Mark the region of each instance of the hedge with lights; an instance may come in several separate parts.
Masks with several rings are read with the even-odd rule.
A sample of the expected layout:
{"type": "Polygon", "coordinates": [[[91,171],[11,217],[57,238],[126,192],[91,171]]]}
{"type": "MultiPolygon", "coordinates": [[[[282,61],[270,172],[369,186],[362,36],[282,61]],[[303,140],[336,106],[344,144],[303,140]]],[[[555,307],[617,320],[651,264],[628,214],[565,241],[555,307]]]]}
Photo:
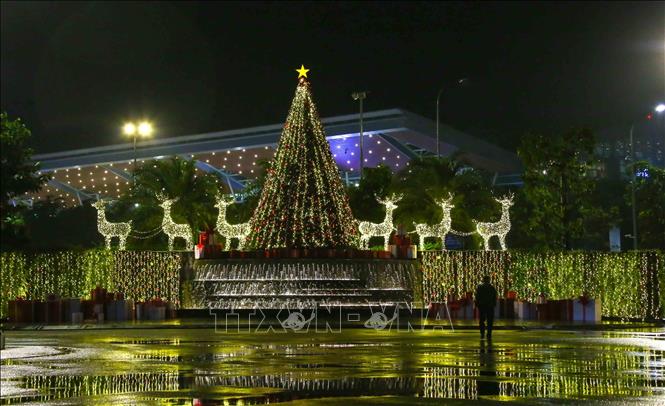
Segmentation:
{"type": "MultiPolygon", "coordinates": [[[[516,291],[518,299],[535,301],[540,293],[545,293],[549,299],[567,299],[579,297],[586,292],[591,297],[601,297],[603,316],[645,318],[662,316],[665,305],[665,254],[659,251],[628,252],[622,253],[593,252],[456,251],[421,252],[423,275],[423,293],[426,301],[441,301],[449,293],[459,296],[473,290],[487,272],[500,293],[509,290],[516,291]]],[[[0,271],[2,278],[0,301],[0,315],[7,315],[7,301],[19,297],[30,299],[44,299],[50,292],[65,297],[89,297],[90,291],[98,285],[113,291],[123,291],[128,299],[139,300],[160,297],[179,306],[181,271],[187,267],[192,257],[190,253],[135,251],[88,250],[84,251],[61,251],[44,253],[4,252],[0,254],[0,271]]]]}
{"type": "Polygon", "coordinates": [[[583,251],[576,252],[476,251],[421,252],[424,298],[431,301],[442,301],[448,293],[460,298],[465,292],[473,291],[487,273],[499,292],[516,291],[518,299],[534,302],[542,292],[550,299],[565,299],[578,298],[585,293],[590,297],[601,297],[602,316],[613,317],[656,318],[662,316],[665,305],[665,296],[660,292],[665,289],[665,254],[661,251],[650,251],[615,253],[583,251]]]}
{"type": "Polygon", "coordinates": [[[99,249],[82,251],[60,251],[41,253],[13,252],[0,253],[2,281],[0,300],[0,315],[5,316],[7,312],[7,301],[18,298],[44,300],[51,292],[65,298],[88,298],[91,290],[97,286],[124,293],[127,299],[144,300],[158,296],[179,306],[180,272],[190,255],[181,253],[142,251],[112,251],[99,249]]]}

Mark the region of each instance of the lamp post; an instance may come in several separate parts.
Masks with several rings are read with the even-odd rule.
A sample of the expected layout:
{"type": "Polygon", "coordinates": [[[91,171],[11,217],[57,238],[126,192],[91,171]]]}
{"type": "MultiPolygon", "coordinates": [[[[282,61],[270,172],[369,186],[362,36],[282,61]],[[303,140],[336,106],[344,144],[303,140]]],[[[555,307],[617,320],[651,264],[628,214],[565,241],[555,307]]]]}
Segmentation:
{"type": "Polygon", "coordinates": [[[137,154],[136,150],[137,142],[137,136],[146,138],[150,136],[153,132],[152,124],[146,121],[143,121],[137,124],[130,122],[125,123],[123,127],[123,131],[124,135],[133,137],[133,149],[134,155],[133,166],[132,181],[134,187],[135,185],[135,175],[137,167],[137,154]]]}
{"type": "Polygon", "coordinates": [[[363,149],[363,101],[366,97],[369,91],[362,91],[360,92],[355,92],[351,95],[354,100],[359,100],[359,120],[360,130],[359,134],[360,164],[360,178],[362,181],[363,175],[364,158],[363,149]]]}
{"type": "MultiPolygon", "coordinates": [[[[436,150],[437,158],[441,157],[440,156],[439,133],[439,122],[440,124],[439,116],[439,112],[440,98],[446,86],[440,88],[437,94],[436,105],[436,150]]],[[[461,85],[469,81],[467,78],[462,78],[457,81],[455,85],[461,85]]]]}
{"type": "MultiPolygon", "coordinates": [[[[638,248],[637,219],[636,210],[636,176],[635,159],[634,140],[633,136],[635,123],[633,122],[630,127],[629,136],[631,163],[631,200],[632,222],[632,226],[633,230],[632,234],[633,242],[633,248],[636,252],[638,248]]],[[[659,114],[665,112],[665,104],[662,103],[655,106],[654,111],[659,114]]]]}

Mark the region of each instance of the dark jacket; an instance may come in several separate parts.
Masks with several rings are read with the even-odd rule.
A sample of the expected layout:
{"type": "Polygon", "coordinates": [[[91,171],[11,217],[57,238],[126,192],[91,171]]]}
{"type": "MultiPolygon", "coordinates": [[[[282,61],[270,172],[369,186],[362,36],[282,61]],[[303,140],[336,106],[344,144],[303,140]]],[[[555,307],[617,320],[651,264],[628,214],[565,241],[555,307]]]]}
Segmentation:
{"type": "Polygon", "coordinates": [[[491,284],[487,283],[483,283],[477,286],[475,297],[476,306],[479,308],[492,308],[495,306],[497,298],[497,292],[495,288],[491,284]]]}

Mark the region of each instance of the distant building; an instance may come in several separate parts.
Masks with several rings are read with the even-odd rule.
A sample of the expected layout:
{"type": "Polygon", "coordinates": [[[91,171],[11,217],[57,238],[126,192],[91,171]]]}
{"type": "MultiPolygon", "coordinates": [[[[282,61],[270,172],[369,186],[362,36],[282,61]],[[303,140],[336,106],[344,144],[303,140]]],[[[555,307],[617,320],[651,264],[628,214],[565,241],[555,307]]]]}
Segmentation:
{"type": "MultiPolygon", "coordinates": [[[[280,138],[283,124],[277,124],[243,129],[165,138],[161,133],[154,139],[137,142],[138,162],[175,156],[194,160],[199,171],[217,174],[233,193],[242,190],[246,182],[258,174],[257,161],[272,158],[280,138]]],[[[53,178],[39,194],[26,197],[29,201],[43,199],[48,195],[63,198],[67,204],[79,204],[83,201],[100,197],[117,198],[129,187],[134,156],[133,144],[122,144],[36,155],[33,160],[40,162],[42,171],[51,173],[53,178]]],[[[436,154],[435,125],[433,121],[401,109],[390,109],[364,113],[364,167],[373,167],[383,163],[395,172],[408,167],[410,161],[421,156],[436,154]]],[[[443,124],[440,130],[440,150],[444,157],[460,150],[464,159],[473,166],[494,173],[495,184],[520,184],[521,164],[515,154],[443,124]]],[[[359,118],[357,114],[323,118],[326,135],[343,180],[350,184],[357,182],[359,170],[359,118]]]]}
{"type": "MultiPolygon", "coordinates": [[[[596,152],[602,162],[601,169],[604,175],[612,178],[627,177],[629,173],[628,169],[631,162],[631,151],[629,131],[631,127],[627,126],[623,128],[611,128],[600,130],[597,135],[598,141],[596,152]]],[[[652,120],[643,120],[635,125],[633,133],[635,160],[640,161],[646,161],[655,166],[665,168],[665,118],[657,114],[652,120]]]]}

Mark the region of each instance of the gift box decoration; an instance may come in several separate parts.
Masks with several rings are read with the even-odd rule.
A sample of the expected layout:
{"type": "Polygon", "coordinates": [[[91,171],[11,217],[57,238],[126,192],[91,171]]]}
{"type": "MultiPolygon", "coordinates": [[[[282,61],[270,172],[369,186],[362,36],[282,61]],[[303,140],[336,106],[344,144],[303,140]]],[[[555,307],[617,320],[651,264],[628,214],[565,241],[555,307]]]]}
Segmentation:
{"type": "Polygon", "coordinates": [[[590,322],[595,323],[600,322],[602,317],[601,300],[598,298],[592,299],[583,296],[573,301],[573,315],[572,320],[575,321],[590,322]]]}
{"type": "Polygon", "coordinates": [[[408,247],[407,254],[407,258],[410,259],[417,259],[417,253],[418,249],[417,245],[409,245],[408,247]]]}
{"type": "Polygon", "coordinates": [[[18,298],[8,302],[9,307],[8,311],[10,320],[15,323],[30,323],[33,321],[34,311],[34,300],[26,300],[22,298],[18,298]]]}
{"type": "Polygon", "coordinates": [[[98,303],[102,303],[107,300],[106,299],[107,294],[107,290],[98,286],[96,288],[91,291],[91,295],[93,302],[98,303]]]}
{"type": "Polygon", "coordinates": [[[62,302],[58,297],[54,295],[50,295],[48,300],[46,302],[46,323],[62,323],[62,302]]]}
{"type": "Polygon", "coordinates": [[[198,244],[194,246],[194,255],[195,259],[200,259],[204,258],[204,247],[206,247],[202,244],[198,244]]]}
{"type": "Polygon", "coordinates": [[[81,299],[62,299],[62,320],[65,322],[73,322],[73,313],[82,313],[81,306],[81,299]]]}
{"type": "Polygon", "coordinates": [[[536,308],[537,304],[523,301],[514,301],[514,312],[517,319],[524,320],[533,320],[537,319],[537,313],[536,308]]]}

